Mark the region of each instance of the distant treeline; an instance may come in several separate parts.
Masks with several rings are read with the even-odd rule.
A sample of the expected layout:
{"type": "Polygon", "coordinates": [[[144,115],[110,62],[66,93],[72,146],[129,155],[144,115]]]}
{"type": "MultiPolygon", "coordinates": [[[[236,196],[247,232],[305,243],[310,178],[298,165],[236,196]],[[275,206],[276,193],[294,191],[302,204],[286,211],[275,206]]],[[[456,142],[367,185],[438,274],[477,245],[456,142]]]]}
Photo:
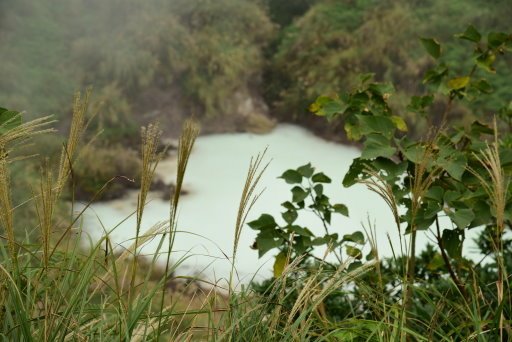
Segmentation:
{"type": "MultiPolygon", "coordinates": [[[[412,81],[424,72],[431,62],[420,47],[418,37],[435,36],[448,40],[471,23],[482,31],[506,29],[512,11],[512,3],[508,1],[460,0],[447,1],[441,0],[416,1],[406,0],[156,0],[147,1],[139,0],[19,0],[0,3],[0,49],[2,56],[0,67],[0,104],[37,115],[44,113],[67,114],[73,91],[93,85],[96,103],[101,103],[101,114],[97,124],[106,129],[106,138],[116,140],[134,133],[138,124],[153,113],[170,115],[194,115],[199,118],[212,119],[236,114],[242,99],[258,97],[264,99],[272,116],[280,120],[290,120],[306,123],[311,119],[306,108],[318,95],[331,93],[348,88],[356,83],[360,72],[374,72],[378,80],[392,80],[399,88],[394,104],[406,108],[400,96],[422,91],[412,81]]],[[[507,72],[502,72],[495,82],[505,85],[496,89],[493,99],[483,111],[494,111],[510,101],[510,89],[506,88],[507,72]]],[[[465,50],[461,45],[443,58],[464,60],[465,50]]],[[[470,104],[458,111],[462,118],[473,115],[470,104]]],[[[499,67],[512,69],[512,63],[504,63],[499,67]]]]}

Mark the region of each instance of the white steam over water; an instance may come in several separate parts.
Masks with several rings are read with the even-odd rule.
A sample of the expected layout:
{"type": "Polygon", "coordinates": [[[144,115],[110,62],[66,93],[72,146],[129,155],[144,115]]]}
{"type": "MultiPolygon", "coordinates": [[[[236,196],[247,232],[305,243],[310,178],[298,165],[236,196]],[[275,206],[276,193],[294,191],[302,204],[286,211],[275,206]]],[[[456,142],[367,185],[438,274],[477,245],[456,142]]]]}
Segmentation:
{"type": "MultiPolygon", "coordinates": [[[[291,199],[290,186],[278,177],[287,169],[296,168],[309,162],[332,179],[332,183],[325,186],[325,194],[331,198],[331,203],[342,203],[348,206],[350,218],[334,215],[331,233],[346,234],[362,229],[362,223],[368,228],[368,222],[375,226],[377,233],[377,243],[380,255],[391,256],[392,252],[386,233],[390,235],[395,251],[399,251],[398,236],[391,214],[382,199],[359,184],[347,189],[342,186],[341,182],[353,159],[360,154],[356,148],[328,142],[299,127],[288,125],[280,125],[271,134],[257,135],[247,133],[214,135],[198,138],[191,157],[185,180],[185,188],[189,193],[181,197],[178,218],[178,232],[171,259],[175,261],[188,254],[178,272],[193,274],[203,272],[203,276],[213,281],[228,278],[231,265],[227,257],[232,255],[235,222],[242,190],[250,159],[268,146],[266,161],[271,160],[270,165],[261,180],[259,188],[265,190],[249,215],[248,221],[258,218],[261,213],[270,213],[281,223],[281,203],[291,199]]],[[[116,245],[127,247],[132,243],[135,235],[135,215],[125,219],[136,210],[137,192],[132,192],[122,199],[94,204],[87,210],[84,221],[85,232],[95,241],[101,237],[105,230],[111,231],[111,239],[116,245]]],[[[256,279],[270,276],[272,267],[272,254],[268,253],[262,259],[258,259],[257,251],[250,249],[257,233],[246,226],[242,232],[236,262],[240,282],[247,283],[257,272],[256,279]]],[[[156,223],[169,219],[169,203],[160,199],[161,193],[152,193],[143,218],[142,231],[147,230],[156,223]]],[[[160,163],[157,172],[166,183],[175,180],[175,160],[170,158],[160,163]]],[[[310,228],[315,233],[324,234],[320,221],[312,215],[307,217],[299,216],[297,223],[310,228]]],[[[418,235],[418,252],[434,235],[420,231],[418,235]]],[[[154,240],[142,252],[150,255],[157,247],[158,241],[154,240]]],[[[318,254],[322,255],[324,251],[319,249],[318,254]]]]}

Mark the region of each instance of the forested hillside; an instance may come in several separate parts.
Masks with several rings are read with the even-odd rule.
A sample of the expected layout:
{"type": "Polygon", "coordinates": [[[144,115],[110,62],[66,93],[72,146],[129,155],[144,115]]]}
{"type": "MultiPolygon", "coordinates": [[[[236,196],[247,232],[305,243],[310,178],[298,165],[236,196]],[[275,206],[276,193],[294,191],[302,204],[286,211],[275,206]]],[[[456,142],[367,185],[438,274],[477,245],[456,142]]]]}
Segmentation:
{"type": "MultiPolygon", "coordinates": [[[[317,129],[323,136],[340,129],[333,123],[328,127],[308,114],[308,105],[319,95],[347,89],[357,83],[357,75],[362,72],[375,72],[377,80],[394,81],[399,91],[393,100],[396,106],[405,108],[401,94],[413,94],[421,91],[413,81],[429,67],[429,60],[422,53],[419,38],[435,36],[444,41],[450,41],[462,28],[471,23],[484,31],[506,29],[512,9],[510,2],[473,0],[442,1],[308,0],[293,1],[275,0],[153,0],[149,1],[119,0],[100,1],[70,0],[38,1],[21,0],[2,2],[0,29],[2,60],[0,67],[0,102],[11,108],[25,110],[35,116],[47,113],[66,113],[73,90],[94,87],[94,102],[100,104],[98,125],[106,130],[104,137],[110,140],[127,140],[135,131],[138,124],[159,118],[174,135],[182,119],[191,115],[209,123],[206,131],[247,130],[264,131],[272,127],[272,119],[297,121],[317,129]]],[[[496,110],[509,101],[507,87],[498,87],[490,104],[474,113],[471,104],[458,109],[459,119],[496,110]]],[[[448,60],[458,60],[466,53],[461,44],[444,56],[448,60]]],[[[499,76],[498,83],[504,84],[507,76],[499,76]]],[[[501,62],[500,68],[510,68],[510,63],[501,62]]]]}
{"type": "MultiPolygon", "coordinates": [[[[87,149],[77,169],[77,193],[93,194],[115,175],[122,173],[134,178],[135,153],[126,147],[137,149],[138,127],[156,120],[160,122],[166,137],[176,138],[185,118],[194,117],[203,123],[202,133],[243,131],[267,132],[279,121],[298,123],[326,138],[346,142],[342,118],[326,122],[311,114],[308,107],[320,95],[331,95],[351,88],[359,83],[359,73],[374,73],[376,81],[392,81],[397,89],[389,102],[407,122],[410,134],[422,135],[431,123],[439,122],[445,105],[440,99],[422,119],[408,111],[408,96],[423,94],[428,88],[417,81],[432,65],[432,60],[424,54],[419,37],[434,37],[454,47],[440,56],[443,62],[471,61],[466,44],[454,36],[471,23],[483,31],[506,29],[512,4],[507,1],[459,0],[455,1],[357,0],[149,0],[8,0],[0,3],[0,43],[2,54],[0,66],[0,105],[27,113],[27,119],[51,114],[58,120],[57,127],[64,132],[69,126],[73,92],[93,87],[89,113],[96,115],[88,130],[90,137],[102,132],[87,149]],[[94,165],[111,165],[100,169],[94,165]]],[[[451,108],[450,122],[469,122],[476,117],[508,108],[511,99],[507,82],[512,60],[507,55],[491,66],[502,72],[486,76],[495,86],[486,102],[466,101],[451,108]]],[[[63,139],[48,137],[38,142],[30,153],[58,154],[63,139]]],[[[35,172],[33,166],[19,167],[27,176],[35,172]]],[[[456,62],[462,74],[470,62],[456,62]]]]}

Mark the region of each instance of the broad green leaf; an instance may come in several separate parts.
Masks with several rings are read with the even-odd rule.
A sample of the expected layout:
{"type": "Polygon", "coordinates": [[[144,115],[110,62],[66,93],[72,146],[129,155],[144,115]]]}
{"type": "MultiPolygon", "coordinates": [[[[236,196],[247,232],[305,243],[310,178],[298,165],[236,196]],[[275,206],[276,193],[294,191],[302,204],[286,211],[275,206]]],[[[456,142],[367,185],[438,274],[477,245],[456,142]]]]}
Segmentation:
{"type": "Polygon", "coordinates": [[[298,209],[293,205],[294,204],[288,201],[284,202],[280,205],[289,210],[294,210],[298,209]]]}
{"type": "Polygon", "coordinates": [[[278,178],[281,178],[285,180],[288,184],[294,184],[301,183],[302,181],[302,176],[298,171],[294,170],[287,170],[278,178]]]}
{"type": "Polygon", "coordinates": [[[453,90],[457,90],[465,88],[469,83],[470,82],[470,78],[469,76],[465,76],[463,77],[459,77],[449,80],[447,84],[449,89],[453,90]]]}
{"type": "Polygon", "coordinates": [[[425,76],[423,82],[425,84],[430,84],[434,86],[439,88],[441,85],[444,78],[448,73],[448,69],[446,69],[442,72],[438,71],[434,69],[435,70],[430,70],[425,73],[425,76]]]}
{"type": "Polygon", "coordinates": [[[323,210],[323,217],[325,221],[329,224],[331,224],[331,221],[332,215],[330,211],[325,210],[324,212],[323,210]]]}
{"type": "MultiPolygon", "coordinates": [[[[425,230],[429,229],[434,222],[435,220],[435,214],[434,216],[428,215],[430,216],[424,215],[427,214],[423,211],[422,213],[421,211],[421,215],[417,215],[414,222],[415,225],[417,230],[425,230]]],[[[406,229],[406,234],[409,234],[411,229],[410,225],[410,223],[406,229]]]]}
{"type": "Polygon", "coordinates": [[[259,233],[256,239],[256,246],[258,250],[260,258],[269,251],[274,248],[280,247],[284,241],[282,238],[276,237],[270,234],[263,233],[259,233]]]}
{"type": "Polygon", "coordinates": [[[333,207],[334,212],[338,213],[347,217],[349,216],[349,214],[347,206],[343,204],[335,204],[333,207]]]}
{"type": "Polygon", "coordinates": [[[370,98],[366,91],[363,90],[356,93],[351,96],[349,100],[349,104],[352,109],[359,112],[363,112],[368,105],[369,100],[370,102],[370,98]]]}
{"type": "Polygon", "coordinates": [[[495,49],[499,47],[507,42],[511,39],[510,35],[507,34],[502,32],[490,32],[487,38],[489,47],[493,49],[495,49]]]}
{"type": "Polygon", "coordinates": [[[421,38],[421,42],[425,49],[433,58],[437,59],[440,57],[441,53],[441,47],[438,41],[434,39],[430,38],[421,38]]]}
{"type": "Polygon", "coordinates": [[[300,187],[296,186],[291,190],[292,194],[292,202],[296,202],[295,203],[304,201],[308,195],[308,192],[307,192],[303,189],[300,187]]]}
{"type": "Polygon", "coordinates": [[[488,94],[492,93],[494,90],[494,89],[491,84],[484,79],[482,79],[478,81],[473,83],[473,87],[480,91],[481,93],[488,94]]]}
{"type": "Polygon", "coordinates": [[[368,135],[372,133],[377,133],[389,138],[393,136],[395,129],[395,125],[391,118],[383,116],[367,115],[357,115],[360,127],[360,130],[363,135],[368,135]]]}
{"type": "Polygon", "coordinates": [[[374,259],[375,258],[375,254],[373,249],[367,254],[366,259],[368,261],[370,261],[374,259]]]}
{"type": "Polygon", "coordinates": [[[397,129],[403,132],[407,132],[408,130],[408,128],[406,122],[401,117],[397,116],[391,116],[391,118],[390,118],[394,125],[397,129]]]}
{"type": "Polygon", "coordinates": [[[460,231],[454,230],[445,229],[442,234],[442,238],[443,246],[447,252],[450,257],[456,259],[461,259],[462,255],[463,240],[462,240],[460,231]]]}
{"type": "Polygon", "coordinates": [[[443,202],[443,197],[444,191],[442,187],[438,186],[432,186],[427,192],[425,195],[425,198],[429,198],[434,200],[438,202],[443,202]]]}
{"type": "Polygon", "coordinates": [[[309,250],[310,250],[313,245],[310,237],[300,235],[296,235],[294,238],[294,246],[293,246],[295,253],[299,255],[304,253],[309,250]]]}
{"type": "Polygon", "coordinates": [[[316,238],[312,240],[312,245],[317,246],[323,245],[326,244],[336,244],[338,238],[338,234],[335,233],[335,234],[326,235],[320,238],[316,238]]]}
{"type": "Polygon", "coordinates": [[[274,277],[277,278],[281,276],[287,264],[287,252],[283,251],[276,256],[273,268],[274,277]]]}
{"type": "Polygon", "coordinates": [[[386,180],[392,180],[403,175],[407,169],[407,162],[405,161],[398,163],[390,159],[381,157],[376,159],[371,162],[372,166],[377,170],[380,170],[381,176],[386,180]]]}
{"type": "Polygon", "coordinates": [[[362,254],[361,250],[355,247],[348,245],[346,247],[346,251],[347,255],[354,258],[359,260],[362,258],[362,254]]]}
{"type": "Polygon", "coordinates": [[[315,114],[319,116],[324,116],[328,118],[332,118],[337,114],[342,113],[349,107],[339,99],[333,99],[329,97],[325,96],[320,96],[314,103],[310,105],[309,110],[315,114]]]}
{"type": "Polygon", "coordinates": [[[256,220],[252,221],[248,223],[249,227],[256,230],[260,230],[264,229],[275,228],[277,225],[272,215],[267,214],[263,214],[256,220]]]}
{"type": "Polygon", "coordinates": [[[294,233],[297,235],[310,237],[314,237],[314,234],[308,229],[297,225],[293,225],[293,226],[288,227],[289,231],[294,233]]]}
{"type": "Polygon", "coordinates": [[[502,167],[504,167],[512,165],[512,149],[506,148],[501,148],[499,152],[499,157],[502,167]]]}
{"type": "Polygon", "coordinates": [[[461,193],[460,193],[457,191],[451,190],[449,190],[445,192],[444,197],[444,202],[450,205],[454,204],[452,203],[458,200],[462,197],[461,193]]]}
{"type": "Polygon", "coordinates": [[[379,157],[391,158],[396,152],[395,148],[391,146],[390,140],[384,136],[380,134],[373,133],[373,134],[368,135],[364,143],[364,147],[360,158],[367,159],[373,159],[379,157]]]}
{"type": "Polygon", "coordinates": [[[352,141],[357,141],[361,139],[362,137],[359,125],[356,125],[349,122],[345,122],[344,127],[344,129],[347,135],[347,138],[352,141]]]}
{"type": "Polygon", "coordinates": [[[363,232],[357,231],[351,234],[344,235],[342,241],[345,242],[354,242],[358,244],[364,244],[365,240],[363,232]]]}
{"type": "Polygon", "coordinates": [[[302,166],[297,169],[297,172],[302,176],[306,178],[310,178],[313,174],[314,173],[314,169],[310,163],[307,164],[302,166]]]}
{"type": "Polygon", "coordinates": [[[347,272],[351,272],[354,271],[363,265],[362,262],[358,261],[355,261],[351,263],[347,269],[347,272]]]}
{"type": "Polygon", "coordinates": [[[21,115],[19,112],[13,111],[8,110],[4,108],[0,108],[0,134],[3,134],[12,129],[22,124],[22,120],[21,115]]]}
{"type": "Polygon", "coordinates": [[[322,184],[317,184],[314,186],[314,190],[317,196],[322,196],[323,194],[324,189],[322,184]]]}
{"type": "Polygon", "coordinates": [[[487,124],[477,121],[473,121],[470,127],[470,133],[474,138],[479,139],[481,134],[488,135],[494,135],[494,129],[487,124]]]}
{"type": "Polygon", "coordinates": [[[459,229],[463,229],[467,227],[468,227],[475,217],[475,215],[472,209],[460,209],[453,211],[449,210],[445,210],[452,221],[456,224],[459,229]]]}
{"type": "Polygon", "coordinates": [[[432,200],[429,200],[425,201],[424,206],[422,209],[421,213],[426,219],[430,219],[435,218],[435,217],[439,212],[443,210],[442,204],[443,203],[438,201],[432,200]]]}
{"type": "Polygon", "coordinates": [[[316,183],[331,183],[331,179],[323,173],[321,172],[320,173],[316,173],[312,178],[312,181],[316,183]]]}
{"type": "Polygon", "coordinates": [[[479,43],[482,37],[480,33],[478,31],[473,25],[469,25],[465,31],[464,33],[456,35],[459,39],[463,39],[471,41],[477,43],[479,43]]]}
{"type": "MultiPolygon", "coordinates": [[[[469,228],[481,226],[488,224],[492,220],[492,216],[491,209],[486,200],[479,200],[473,203],[472,203],[471,207],[475,214],[475,218],[470,225],[469,228]]],[[[512,212],[509,208],[505,213],[510,213],[512,212]]]]}
{"type": "Polygon", "coordinates": [[[459,181],[461,180],[463,174],[466,170],[467,166],[467,160],[466,156],[462,153],[458,152],[454,152],[451,156],[438,160],[438,165],[448,172],[453,178],[459,181]]]}
{"type": "Polygon", "coordinates": [[[368,88],[371,92],[381,97],[387,98],[388,97],[395,92],[395,89],[392,83],[372,83],[368,88]]]}
{"type": "Polygon", "coordinates": [[[490,73],[495,73],[496,71],[493,66],[494,63],[496,59],[496,55],[492,52],[487,52],[482,54],[476,58],[477,65],[482,69],[490,73]]]}
{"type": "Polygon", "coordinates": [[[349,187],[357,183],[360,177],[364,174],[364,170],[367,166],[368,161],[364,160],[360,158],[355,158],[357,159],[354,159],[351,165],[342,182],[343,186],[345,187],[349,187]]]}
{"type": "Polygon", "coordinates": [[[465,135],[465,133],[463,129],[461,129],[457,131],[458,132],[450,136],[450,142],[454,144],[456,144],[460,142],[461,140],[465,135]]]}
{"type": "Polygon", "coordinates": [[[424,157],[425,153],[425,148],[417,142],[413,142],[409,141],[405,136],[404,139],[401,140],[400,149],[403,154],[407,159],[408,160],[414,163],[419,164],[424,157]]]}
{"type": "Polygon", "coordinates": [[[312,240],[312,245],[315,246],[320,246],[326,244],[329,240],[324,237],[319,237],[312,240]]]}
{"type": "Polygon", "coordinates": [[[288,223],[290,226],[298,217],[298,213],[294,210],[289,210],[283,213],[282,212],[282,216],[286,223],[288,223]]]}
{"type": "Polygon", "coordinates": [[[410,104],[407,106],[407,110],[418,113],[423,114],[426,112],[425,109],[432,104],[434,100],[434,96],[432,95],[426,95],[424,96],[412,96],[410,104]]]}

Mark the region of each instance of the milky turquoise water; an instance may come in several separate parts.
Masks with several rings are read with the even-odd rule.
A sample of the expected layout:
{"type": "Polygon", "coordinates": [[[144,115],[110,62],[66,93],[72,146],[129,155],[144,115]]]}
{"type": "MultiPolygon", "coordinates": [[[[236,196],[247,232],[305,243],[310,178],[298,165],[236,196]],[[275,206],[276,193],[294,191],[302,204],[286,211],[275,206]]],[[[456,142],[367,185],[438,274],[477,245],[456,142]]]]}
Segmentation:
{"type": "MultiPolygon", "coordinates": [[[[358,149],[326,141],[299,127],[291,125],[279,125],[272,133],[264,135],[257,135],[248,133],[213,135],[198,138],[189,162],[185,183],[188,194],[181,198],[176,239],[171,259],[175,261],[187,256],[179,268],[179,273],[199,274],[214,281],[220,281],[228,277],[232,265],[228,257],[232,255],[235,223],[244,182],[251,157],[267,149],[265,160],[271,162],[258,185],[263,193],[249,215],[248,221],[258,218],[261,213],[268,213],[280,220],[281,203],[291,199],[290,186],[278,177],[286,170],[311,162],[316,168],[332,178],[333,183],[325,186],[325,192],[334,203],[343,203],[349,208],[350,218],[338,215],[332,220],[331,233],[348,234],[370,224],[375,228],[380,255],[392,256],[388,234],[394,246],[395,253],[399,251],[398,236],[391,214],[382,199],[361,185],[345,188],[340,184],[353,159],[359,155],[358,149]]],[[[92,241],[99,239],[105,231],[109,231],[111,240],[121,249],[131,244],[135,235],[135,215],[127,219],[135,210],[138,194],[132,192],[123,199],[93,204],[84,217],[84,229],[92,241]]],[[[269,276],[272,268],[272,252],[259,259],[256,251],[250,248],[257,233],[246,226],[242,232],[236,261],[237,279],[245,284],[254,276],[258,279],[269,276]]],[[[169,203],[161,199],[161,193],[152,193],[144,215],[142,230],[147,230],[156,223],[169,220],[169,203]]],[[[172,182],[175,176],[175,158],[168,158],[160,163],[156,173],[165,181],[172,182]]],[[[314,215],[299,216],[298,223],[308,227],[314,232],[323,235],[324,229],[314,215]]],[[[434,236],[427,232],[418,234],[418,243],[421,249],[434,236]]],[[[143,253],[150,255],[156,250],[159,241],[153,240],[143,249],[143,253]]],[[[324,251],[320,249],[315,252],[322,256],[324,251]]],[[[448,225],[444,219],[441,224],[448,225]]]]}

